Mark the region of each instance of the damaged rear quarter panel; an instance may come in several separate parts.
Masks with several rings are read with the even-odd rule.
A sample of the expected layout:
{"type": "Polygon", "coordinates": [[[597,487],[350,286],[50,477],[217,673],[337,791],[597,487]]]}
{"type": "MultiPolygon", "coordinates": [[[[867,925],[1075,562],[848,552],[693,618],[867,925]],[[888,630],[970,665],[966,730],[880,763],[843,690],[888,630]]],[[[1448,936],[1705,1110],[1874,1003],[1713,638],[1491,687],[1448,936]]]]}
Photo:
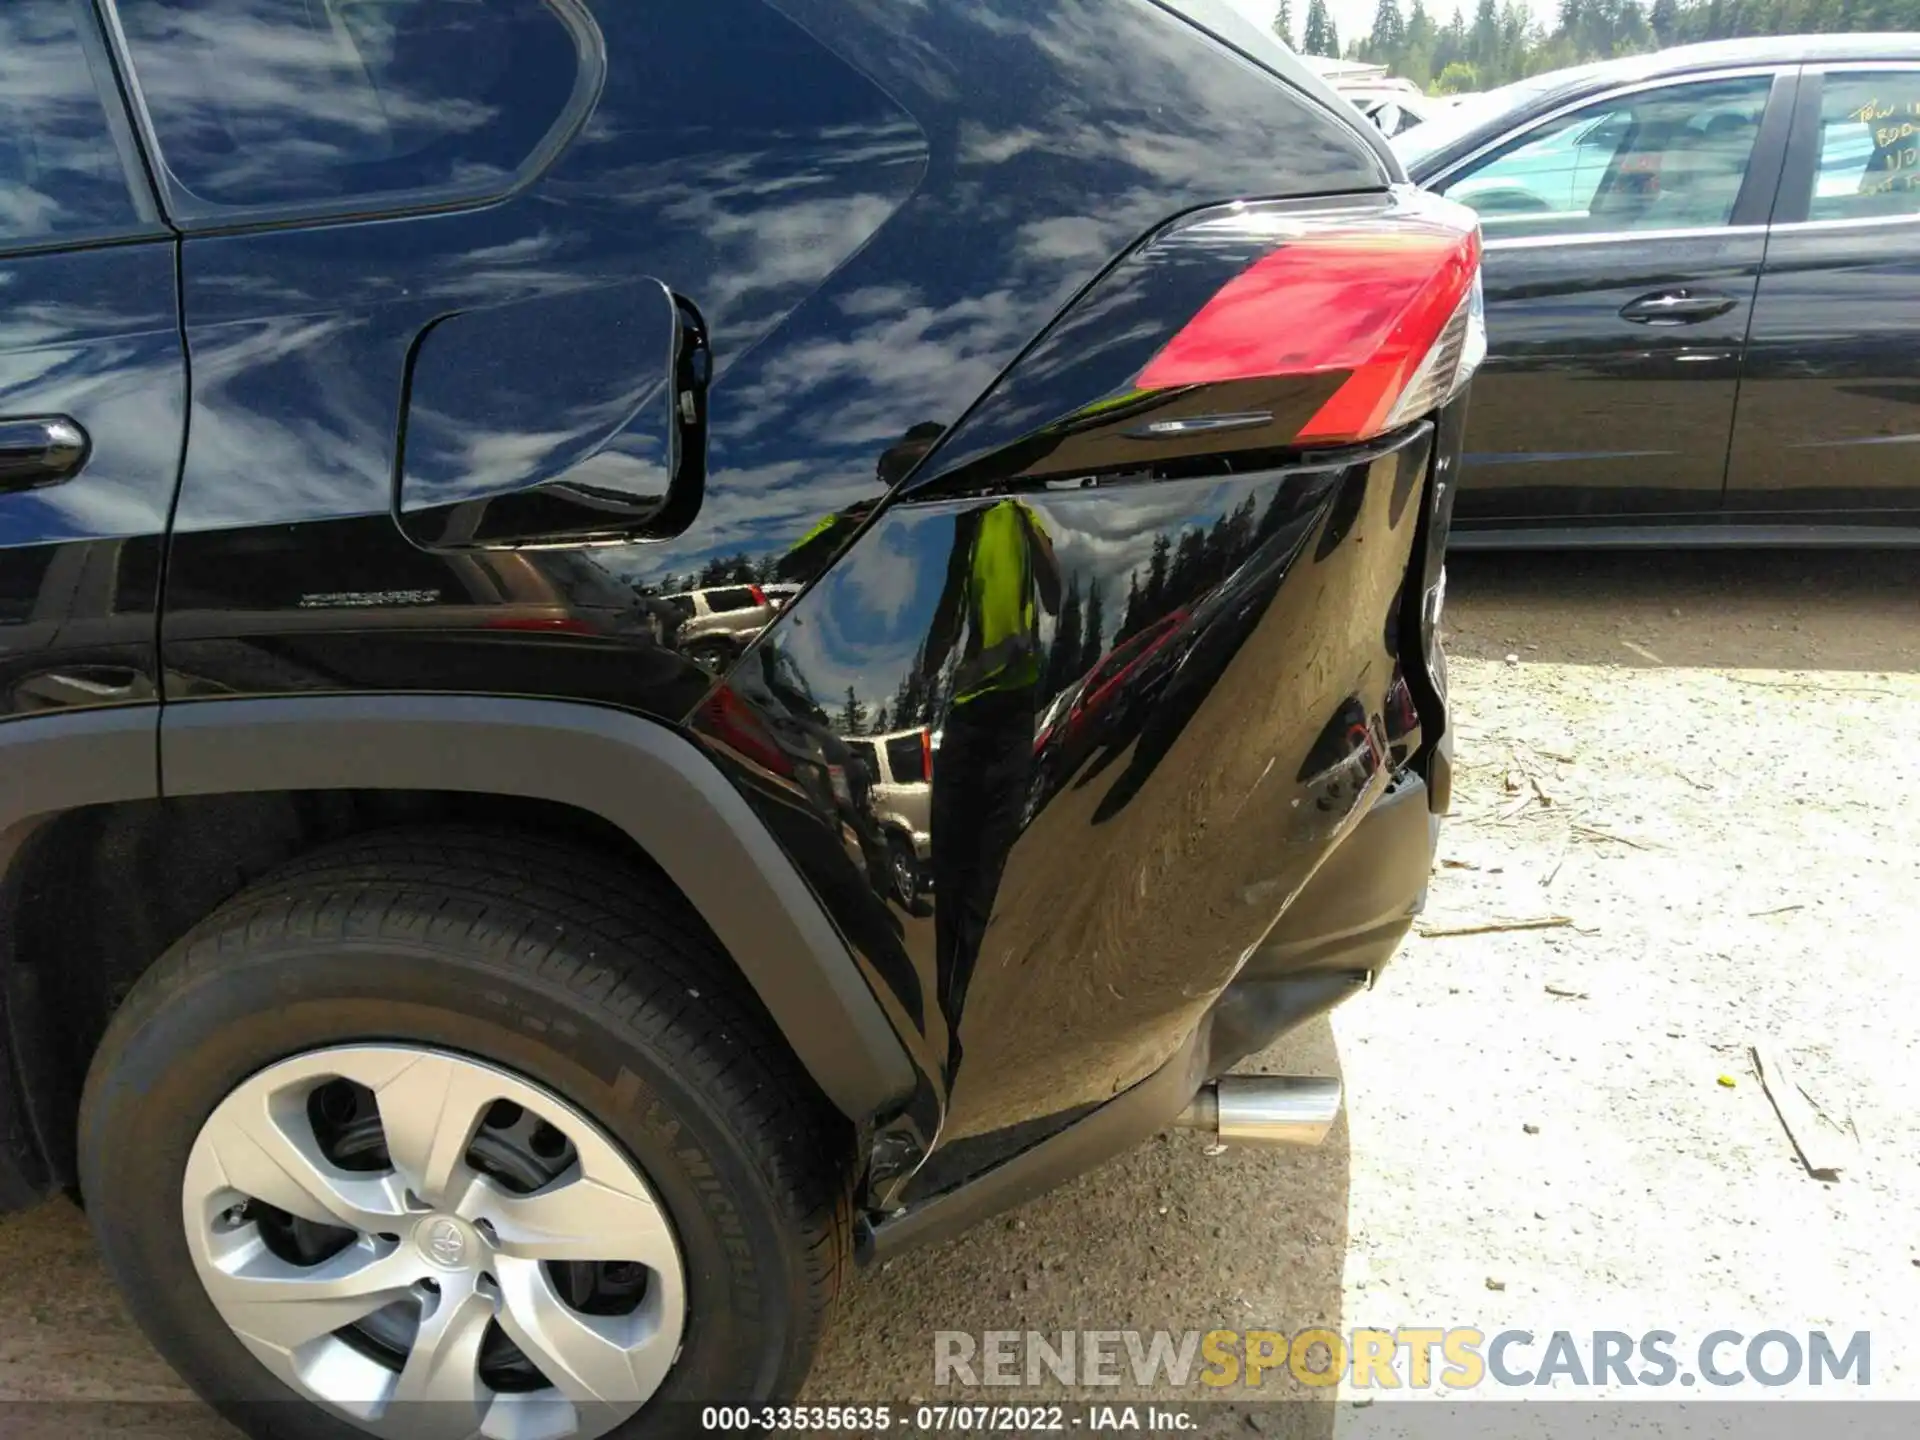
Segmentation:
{"type": "Polygon", "coordinates": [[[799,785],[742,761],[707,706],[696,720],[801,866],[949,1089],[941,1143],[1042,1121],[1106,1099],[1152,1072],[1173,1052],[1281,912],[1388,783],[1400,613],[1423,507],[1433,430],[1425,425],[1357,457],[1245,474],[894,505],[757,645],[725,689],[785,735],[817,728],[820,744],[924,725],[934,742],[930,890],[910,906],[888,890],[861,801],[808,804],[799,785]],[[1039,652],[1022,670],[987,673],[979,609],[953,620],[953,591],[982,586],[981,537],[995,533],[993,516],[1030,527],[1028,564],[1056,570],[1052,611],[1036,581],[1039,652]]]}

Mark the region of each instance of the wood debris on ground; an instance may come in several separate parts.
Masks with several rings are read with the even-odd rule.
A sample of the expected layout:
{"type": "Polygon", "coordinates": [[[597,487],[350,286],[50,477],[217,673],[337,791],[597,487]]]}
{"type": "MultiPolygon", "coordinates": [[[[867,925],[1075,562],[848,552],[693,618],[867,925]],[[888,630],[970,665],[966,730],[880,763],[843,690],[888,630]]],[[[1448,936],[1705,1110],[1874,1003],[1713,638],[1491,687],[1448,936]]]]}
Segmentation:
{"type": "Polygon", "coordinates": [[[1455,921],[1417,921],[1415,927],[1416,933],[1427,938],[1439,938],[1563,927],[1573,925],[1572,918],[1564,915],[1545,915],[1523,918],[1495,918],[1455,921]]]}
{"type": "Polygon", "coordinates": [[[1785,1048],[1777,1044],[1767,1045],[1754,1044],[1750,1052],[1758,1076],[1797,1155],[1811,1177],[1825,1182],[1834,1180],[1853,1163],[1852,1132],[1835,1121],[1816,1106],[1800,1084],[1785,1048]]]}

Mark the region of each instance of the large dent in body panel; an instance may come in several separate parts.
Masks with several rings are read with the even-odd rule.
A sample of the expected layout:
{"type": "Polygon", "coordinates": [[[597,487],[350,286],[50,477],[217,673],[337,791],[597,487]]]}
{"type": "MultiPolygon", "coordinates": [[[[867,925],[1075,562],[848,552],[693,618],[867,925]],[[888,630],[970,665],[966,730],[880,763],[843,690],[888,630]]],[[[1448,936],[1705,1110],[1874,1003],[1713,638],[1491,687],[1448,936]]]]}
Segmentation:
{"type": "Polygon", "coordinates": [[[1412,748],[1398,658],[1399,615],[1418,527],[1431,432],[1423,428],[1384,456],[1350,465],[894,507],[761,641],[695,721],[759,804],[882,988],[894,990],[950,1089],[942,1143],[1100,1102],[1153,1071],[1177,1046],[1290,900],[1384,788],[1394,764],[1412,748]],[[933,747],[928,887],[908,901],[894,891],[885,863],[885,793],[862,784],[862,748],[924,729],[933,747]],[[983,538],[997,533],[1016,579],[1005,592],[1032,646],[1009,645],[983,538]],[[837,794],[833,766],[853,775],[837,794]]]}

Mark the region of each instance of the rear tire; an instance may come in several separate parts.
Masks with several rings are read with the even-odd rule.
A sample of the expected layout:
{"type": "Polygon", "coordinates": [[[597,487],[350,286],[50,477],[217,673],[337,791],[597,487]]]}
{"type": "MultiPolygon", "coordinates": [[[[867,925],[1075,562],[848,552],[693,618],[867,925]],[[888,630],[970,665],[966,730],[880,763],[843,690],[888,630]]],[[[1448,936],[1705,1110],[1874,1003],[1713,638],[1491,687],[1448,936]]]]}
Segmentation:
{"type": "MultiPolygon", "coordinates": [[[[396,1413],[357,1424],[274,1377],[227,1322],[202,1279],[188,1241],[190,1160],[205,1174],[203,1128],[237,1087],[273,1083],[266,1067],[331,1047],[377,1045],[423,1050],[450,1071],[509,1075],[527,1100],[580,1132],[579,1164],[595,1153],[636,1168],[670,1227],[684,1279],[684,1334],[646,1408],[579,1408],[584,1433],[695,1432],[698,1402],[780,1400],[797,1390],[850,1261],[850,1128],[815,1089],[697,915],[663,879],[542,838],[444,829],[379,833],[306,857],[230,901],[177,943],[140,981],[112,1022],[90,1069],[80,1122],[80,1171],[91,1220],[109,1268],[151,1341],[200,1394],[253,1433],[326,1438],[411,1427],[396,1413]]],[[[266,1234],[282,1211],[252,1200],[233,1213],[266,1234]]],[[[434,1314],[442,1288],[435,1282],[418,1315],[434,1314]]],[[[392,1144],[394,1122],[380,1106],[378,1131],[392,1144]]],[[[225,1148],[215,1178],[238,1175],[225,1148]]],[[[358,1356],[369,1322],[346,1335],[358,1356]]],[[[318,1116],[314,1098],[286,1114],[318,1116]]],[[[480,1166],[480,1148],[456,1152],[480,1166]]]]}
{"type": "Polygon", "coordinates": [[[693,640],[683,647],[683,653],[688,659],[708,672],[717,674],[725,671],[733,664],[737,653],[734,646],[725,640],[716,638],[693,640]]]}
{"type": "Polygon", "coordinates": [[[887,838],[890,881],[899,903],[911,913],[915,909],[923,885],[920,865],[911,843],[899,834],[890,833],[887,838]]]}

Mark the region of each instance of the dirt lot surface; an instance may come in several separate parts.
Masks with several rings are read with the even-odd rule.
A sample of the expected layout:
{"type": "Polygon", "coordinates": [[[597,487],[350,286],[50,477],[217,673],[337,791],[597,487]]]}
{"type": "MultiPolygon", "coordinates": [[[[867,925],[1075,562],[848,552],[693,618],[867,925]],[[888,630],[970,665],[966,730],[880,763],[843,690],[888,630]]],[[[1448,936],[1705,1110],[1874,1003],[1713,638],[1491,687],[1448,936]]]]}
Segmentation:
{"type": "MultiPolygon", "coordinates": [[[[982,1230],[860,1276],[820,1359],[810,1394],[820,1400],[975,1398],[931,1387],[935,1330],[1475,1326],[1485,1330],[1672,1330],[1685,1348],[1713,1329],[1872,1331],[1872,1395],[1920,1399],[1920,1113],[1911,1100],[1920,1052],[1920,555],[1778,554],[1731,556],[1470,556],[1453,561],[1449,621],[1462,775],[1424,930],[1406,949],[1376,990],[1258,1057],[1248,1068],[1341,1074],[1350,1110],[1322,1150],[1210,1152],[1197,1135],[1173,1133],[982,1230]],[[1837,1182],[1808,1176],[1753,1070],[1753,1044],[1786,1050],[1820,1110],[1850,1125],[1837,1182]]],[[[0,1397],[168,1399],[182,1392],[119,1310],[76,1212],[63,1201],[0,1224],[0,1397]]],[[[1322,1403],[1314,1430],[1343,1432],[1369,1412],[1322,1403]]]]}

